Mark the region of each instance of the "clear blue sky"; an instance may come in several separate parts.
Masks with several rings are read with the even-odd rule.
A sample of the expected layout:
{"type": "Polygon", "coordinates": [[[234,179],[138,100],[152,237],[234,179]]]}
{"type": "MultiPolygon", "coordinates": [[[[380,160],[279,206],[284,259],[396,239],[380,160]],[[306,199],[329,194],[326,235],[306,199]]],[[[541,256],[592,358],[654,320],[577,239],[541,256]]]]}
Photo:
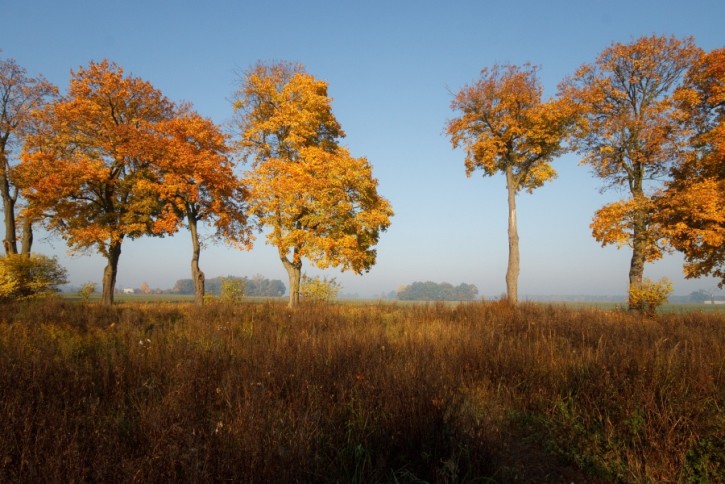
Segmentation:
{"type": "MultiPolygon", "coordinates": [[[[369,296],[418,280],[475,283],[486,298],[503,294],[507,254],[505,181],[500,177],[464,176],[463,152],[452,150],[443,129],[453,114],[449,107],[452,93],[476,79],[481,68],[498,63],[537,63],[547,97],[554,94],[558,83],[583,63],[588,63],[613,42],[627,42],[645,34],[693,36],[699,46],[708,51],[725,45],[725,3],[721,0],[436,1],[305,1],[69,0],[1,0],[0,50],[34,74],[41,73],[65,91],[70,71],[93,60],[110,59],[134,75],[146,79],[175,101],[191,101],[199,112],[222,124],[232,116],[229,101],[241,72],[258,61],[288,60],[302,62],[311,74],[328,82],[334,113],[348,135],[344,142],[354,156],[366,156],[373,165],[381,193],[390,200],[396,213],[391,227],[379,240],[377,265],[365,276],[326,271],[343,283],[345,292],[369,296]]],[[[630,249],[601,248],[591,236],[589,226],[594,210],[621,194],[599,192],[600,182],[570,154],[554,162],[560,178],[529,195],[521,193],[518,206],[521,258],[520,295],[569,294],[625,294],[630,249]]],[[[124,242],[117,287],[137,287],[145,280],[152,287],[170,288],[177,279],[189,277],[191,250],[189,235],[183,231],[174,237],[124,242]]],[[[201,266],[208,276],[261,274],[286,281],[286,274],[275,252],[261,236],[252,252],[245,253],[214,245],[202,251],[201,266]]],[[[45,238],[36,242],[36,251],[60,256],[73,284],[100,280],[105,261],[96,254],[68,257],[63,240],[45,238]]],[[[675,254],[645,268],[650,278],[670,277],[677,295],[715,286],[710,279],[687,281],[682,277],[681,257],[675,254]]]]}

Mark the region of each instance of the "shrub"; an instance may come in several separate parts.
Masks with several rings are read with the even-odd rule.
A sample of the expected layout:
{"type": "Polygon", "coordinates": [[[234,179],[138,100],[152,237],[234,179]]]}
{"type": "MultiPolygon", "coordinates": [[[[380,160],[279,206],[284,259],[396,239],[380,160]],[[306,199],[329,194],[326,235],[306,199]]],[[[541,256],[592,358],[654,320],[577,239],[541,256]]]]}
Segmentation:
{"type": "Polygon", "coordinates": [[[304,298],[317,301],[329,301],[336,298],[342,286],[333,278],[328,279],[327,277],[321,278],[318,276],[314,277],[310,277],[305,274],[302,278],[300,286],[300,293],[304,298]]]}
{"type": "Polygon", "coordinates": [[[78,293],[78,294],[84,302],[87,302],[92,294],[96,291],[97,286],[95,282],[87,282],[82,285],[78,293]]]}
{"type": "Polygon", "coordinates": [[[231,278],[223,278],[221,283],[220,298],[221,302],[233,303],[237,303],[241,302],[245,291],[245,281],[242,279],[229,277],[231,278]]]}
{"type": "Polygon", "coordinates": [[[629,291],[629,298],[630,308],[634,308],[641,314],[651,316],[655,314],[657,307],[667,302],[672,290],[671,282],[667,278],[663,278],[656,282],[646,278],[640,286],[630,286],[629,291]]]}
{"type": "Polygon", "coordinates": [[[14,254],[0,257],[0,299],[22,299],[46,295],[57,291],[60,285],[67,283],[67,271],[58,263],[57,259],[38,254],[24,255],[14,254]]]}

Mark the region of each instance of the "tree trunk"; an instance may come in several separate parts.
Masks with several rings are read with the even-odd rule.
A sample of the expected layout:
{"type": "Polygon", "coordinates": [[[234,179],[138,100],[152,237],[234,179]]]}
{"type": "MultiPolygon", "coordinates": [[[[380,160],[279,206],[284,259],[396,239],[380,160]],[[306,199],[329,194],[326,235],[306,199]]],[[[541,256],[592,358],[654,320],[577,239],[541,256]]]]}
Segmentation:
{"type": "Polygon", "coordinates": [[[33,242],[33,233],[32,222],[29,218],[25,217],[23,219],[23,227],[22,238],[21,253],[29,258],[33,242]]]}
{"type": "Polygon", "coordinates": [[[103,279],[103,285],[102,304],[108,306],[112,305],[114,300],[114,295],[117,273],[118,262],[121,254],[121,241],[116,242],[111,242],[108,250],[107,261],[107,265],[104,270],[103,279]]]}
{"type": "Polygon", "coordinates": [[[512,170],[509,166],[506,170],[506,178],[508,198],[508,231],[509,251],[507,271],[506,275],[507,297],[508,301],[512,304],[517,304],[518,298],[518,279],[520,270],[519,239],[517,228],[516,209],[516,185],[514,182],[512,170]]]}
{"type": "MultiPolygon", "coordinates": [[[[634,303],[631,297],[631,288],[637,288],[641,287],[643,280],[644,267],[646,262],[647,230],[647,214],[645,209],[637,208],[634,214],[632,244],[633,251],[630,265],[629,278],[630,295],[629,300],[629,311],[637,311],[641,310],[641,306],[634,303]]],[[[642,193],[638,196],[645,196],[642,193]]]]}
{"type": "Polygon", "coordinates": [[[192,216],[187,216],[192,240],[193,252],[191,263],[192,277],[194,284],[195,295],[194,300],[195,304],[202,305],[204,301],[205,291],[205,275],[200,269],[199,265],[200,251],[200,246],[197,227],[197,220],[192,216]]]}
{"type": "Polygon", "coordinates": [[[5,236],[3,240],[3,244],[6,255],[17,254],[16,226],[15,215],[15,200],[10,193],[9,181],[3,173],[0,173],[0,188],[2,192],[5,232],[5,236]]]}
{"type": "Polygon", "coordinates": [[[282,262],[289,275],[289,291],[290,291],[288,307],[292,308],[299,304],[299,295],[301,275],[301,268],[302,266],[301,261],[291,263],[285,255],[281,255],[282,262]]]}

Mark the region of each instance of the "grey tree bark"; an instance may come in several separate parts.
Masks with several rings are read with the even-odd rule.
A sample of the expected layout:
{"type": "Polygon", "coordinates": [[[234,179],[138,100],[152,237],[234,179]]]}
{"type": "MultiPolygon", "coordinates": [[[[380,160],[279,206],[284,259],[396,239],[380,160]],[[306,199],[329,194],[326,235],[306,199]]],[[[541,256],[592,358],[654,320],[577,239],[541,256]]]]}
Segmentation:
{"type": "Polygon", "coordinates": [[[509,251],[506,277],[507,295],[508,301],[512,304],[517,304],[518,298],[518,279],[520,271],[519,238],[517,229],[516,206],[516,185],[511,167],[507,167],[506,172],[506,177],[508,200],[508,235],[509,251]]]}

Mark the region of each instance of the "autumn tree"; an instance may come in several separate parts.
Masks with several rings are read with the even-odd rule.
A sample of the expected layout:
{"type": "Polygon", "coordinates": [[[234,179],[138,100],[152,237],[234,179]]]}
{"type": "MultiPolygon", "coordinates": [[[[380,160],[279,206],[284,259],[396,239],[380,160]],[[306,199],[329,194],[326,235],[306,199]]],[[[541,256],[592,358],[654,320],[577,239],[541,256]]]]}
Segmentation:
{"type": "Polygon", "coordinates": [[[725,285],[725,48],[720,48],[703,55],[688,71],[684,84],[674,93],[680,121],[686,137],[685,149],[678,163],[674,167],[672,180],[667,183],[666,190],[657,200],[659,205],[658,218],[673,246],[685,255],[685,274],[688,278],[712,275],[720,279],[719,286],[725,285]]]}
{"type": "MultiPolygon", "coordinates": [[[[635,289],[642,284],[645,263],[660,258],[666,241],[660,226],[653,218],[655,210],[652,195],[677,158],[677,128],[672,95],[686,71],[698,56],[699,50],[692,39],[679,40],[673,37],[652,36],[641,38],[629,44],[616,43],[602,52],[593,64],[584,65],[560,87],[561,94],[576,104],[580,116],[572,131],[571,144],[583,157],[582,163],[590,165],[595,174],[605,182],[605,188],[624,188],[628,193],[627,198],[602,207],[595,215],[591,225],[594,237],[603,244],[630,245],[632,250],[629,278],[630,289],[635,289]]],[[[636,309],[635,305],[630,299],[630,309],[636,309]]]]}
{"type": "Polygon", "coordinates": [[[234,104],[241,132],[240,149],[252,166],[246,178],[250,191],[250,213],[256,214],[260,224],[268,229],[267,242],[277,247],[280,259],[288,273],[290,284],[290,307],[298,304],[303,257],[322,269],[333,266],[359,273],[369,270],[375,262],[377,241],[381,232],[389,226],[393,213],[388,201],[379,195],[371,166],[365,158],[355,158],[338,143],[345,134],[333,114],[326,83],[305,72],[301,66],[288,64],[260,65],[255,67],[244,76],[234,104]]]}
{"type": "MultiPolygon", "coordinates": [[[[5,235],[2,243],[7,255],[18,254],[17,237],[18,227],[17,208],[20,192],[14,180],[14,161],[24,138],[33,128],[31,112],[42,107],[57,94],[57,88],[41,77],[29,77],[26,70],[11,59],[0,59],[0,195],[3,205],[5,235]]],[[[29,256],[32,244],[32,220],[28,217],[23,217],[21,253],[29,256]]]]}
{"type": "Polygon", "coordinates": [[[158,159],[165,155],[165,143],[159,141],[158,124],[172,118],[174,105],[149,83],[139,78],[125,75],[122,68],[106,60],[72,72],[68,93],[40,114],[41,125],[38,131],[27,139],[18,171],[33,212],[43,215],[47,228],[57,232],[65,239],[72,250],[95,249],[107,259],[103,277],[103,304],[112,304],[119,259],[123,240],[151,233],[161,208],[159,196],[153,189],[155,173],[151,168],[158,159]]]}
{"type": "Polygon", "coordinates": [[[200,224],[204,223],[213,226],[215,239],[224,241],[240,248],[250,248],[252,237],[247,223],[246,206],[247,190],[234,171],[235,165],[229,155],[230,150],[226,137],[216,124],[185,107],[169,120],[159,124],[159,133],[166,141],[165,154],[155,165],[158,170],[153,190],[158,192],[164,204],[162,215],[156,222],[154,230],[159,233],[173,233],[185,219],[193,241],[191,266],[197,304],[203,304],[205,290],[204,285],[205,277],[199,266],[201,247],[200,224]]]}
{"type": "Polygon", "coordinates": [[[485,177],[499,173],[504,174],[507,188],[509,257],[506,277],[507,295],[509,302],[516,303],[518,298],[518,279],[520,268],[516,204],[516,194],[522,190],[531,192],[557,175],[550,162],[563,151],[562,144],[569,116],[566,104],[556,100],[542,102],[542,88],[536,76],[537,68],[528,64],[523,66],[505,65],[482,69],[480,80],[460,90],[451,103],[451,108],[461,114],[448,123],[447,132],[454,148],[464,147],[466,176],[470,176],[477,169],[482,170],[485,177]]]}

